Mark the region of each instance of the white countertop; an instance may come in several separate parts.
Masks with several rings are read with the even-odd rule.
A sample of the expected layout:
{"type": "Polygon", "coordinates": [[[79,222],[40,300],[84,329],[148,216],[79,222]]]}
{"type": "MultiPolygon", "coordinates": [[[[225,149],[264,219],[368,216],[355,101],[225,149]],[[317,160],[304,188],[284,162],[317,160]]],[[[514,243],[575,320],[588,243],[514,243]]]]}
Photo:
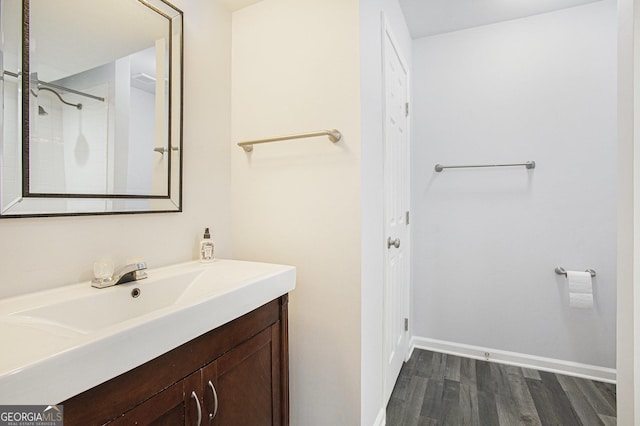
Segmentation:
{"type": "Polygon", "coordinates": [[[95,289],[87,282],[6,299],[0,299],[0,338],[3,342],[0,358],[0,404],[56,404],[138,366],[172,349],[255,309],[295,289],[295,268],[290,266],[228,260],[217,260],[210,264],[190,262],[147,271],[149,278],[104,289],[95,289]],[[138,298],[131,297],[133,287],[142,291],[138,298]]]}

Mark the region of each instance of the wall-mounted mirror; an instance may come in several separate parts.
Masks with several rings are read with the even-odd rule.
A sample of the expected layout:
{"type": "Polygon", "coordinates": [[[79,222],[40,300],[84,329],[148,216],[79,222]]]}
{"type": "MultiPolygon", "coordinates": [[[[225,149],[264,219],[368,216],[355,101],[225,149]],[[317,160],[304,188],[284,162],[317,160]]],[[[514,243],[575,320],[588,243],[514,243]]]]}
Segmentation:
{"type": "Polygon", "coordinates": [[[2,100],[0,146],[0,217],[130,213],[181,211],[182,141],[182,12],[163,0],[0,0],[0,59],[2,100]]]}

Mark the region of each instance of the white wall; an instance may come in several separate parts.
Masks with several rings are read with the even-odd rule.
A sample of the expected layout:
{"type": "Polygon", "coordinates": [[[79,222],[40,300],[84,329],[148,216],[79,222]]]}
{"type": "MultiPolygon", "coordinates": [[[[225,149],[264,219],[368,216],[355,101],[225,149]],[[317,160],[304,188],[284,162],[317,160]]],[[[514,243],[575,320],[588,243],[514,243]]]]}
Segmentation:
{"type": "Polygon", "coordinates": [[[413,335],[423,337],[605,367],[616,367],[616,343],[616,15],[615,2],[604,1],[557,12],[415,40],[413,53],[414,99],[412,160],[413,246],[413,335]],[[556,266],[580,270],[591,267],[598,272],[594,284],[595,307],[590,310],[569,309],[566,279],[553,273],[556,266]],[[516,168],[447,170],[436,174],[432,167],[437,163],[449,164],[517,162],[536,160],[536,170],[516,168]]]}
{"type": "MultiPolygon", "coordinates": [[[[152,193],[154,180],[164,183],[160,187],[166,188],[167,175],[163,172],[163,176],[154,176],[155,165],[159,165],[158,169],[164,171],[165,156],[154,151],[156,140],[155,129],[156,125],[155,121],[156,99],[155,93],[140,89],[135,87],[131,87],[131,111],[133,116],[129,128],[129,140],[133,142],[134,149],[129,148],[129,157],[127,175],[127,189],[135,193],[148,194],[152,193]]],[[[164,138],[160,137],[158,146],[164,146],[164,138]]]]}
{"type": "MultiPolygon", "coordinates": [[[[82,104],[81,111],[63,104],[52,93],[42,92],[44,96],[39,96],[36,102],[47,102],[42,105],[50,115],[37,117],[35,123],[40,127],[54,127],[63,133],[59,136],[54,134],[48,137],[54,141],[59,140],[64,147],[64,161],[48,168],[60,168],[65,176],[65,186],[56,190],[56,192],[78,193],[99,193],[111,190],[114,182],[108,183],[109,177],[113,175],[113,167],[108,160],[111,156],[109,150],[113,150],[114,140],[114,119],[109,113],[114,106],[109,100],[113,101],[114,97],[110,90],[115,84],[115,68],[113,63],[108,64],[56,81],[61,86],[74,88],[83,92],[106,98],[105,103],[70,93],[64,93],[62,97],[69,102],[82,104]]],[[[80,199],[66,201],[67,207],[71,209],[77,206],[81,209],[86,209],[87,204],[101,206],[96,200],[80,199]]],[[[33,140],[33,131],[29,136],[33,140]]],[[[46,167],[43,171],[50,173],[46,167]]],[[[130,110],[127,104],[126,113],[130,110]]],[[[128,127],[128,116],[125,123],[128,127]]]]}
{"type": "MultiPolygon", "coordinates": [[[[3,99],[0,108],[1,115],[0,120],[1,132],[0,139],[0,156],[4,164],[0,173],[0,209],[4,209],[20,196],[20,183],[22,179],[20,172],[21,153],[18,135],[21,127],[18,114],[22,104],[19,80],[5,76],[0,85],[3,99]]],[[[0,61],[3,70],[7,71],[20,69],[21,58],[16,49],[20,49],[21,44],[21,26],[16,18],[20,16],[20,4],[16,2],[1,2],[0,7],[0,24],[2,28],[2,38],[0,61]]]]}
{"type": "Polygon", "coordinates": [[[150,268],[197,258],[197,246],[205,226],[211,227],[218,257],[229,257],[231,252],[230,239],[230,174],[229,158],[230,118],[230,13],[217,2],[174,0],[174,4],[185,12],[184,29],[185,36],[184,149],[183,213],[77,217],[9,219],[0,220],[0,298],[91,279],[93,261],[102,256],[112,256],[119,265],[129,256],[145,257],[150,268]]]}
{"type": "Polygon", "coordinates": [[[1,205],[0,209],[4,210],[9,205],[21,197],[21,184],[22,180],[21,171],[21,146],[19,138],[19,134],[21,125],[18,112],[21,104],[19,85],[6,79],[2,84],[3,101],[2,108],[2,141],[0,141],[1,153],[3,164],[1,175],[2,180],[0,188],[1,205]]]}
{"type": "Polygon", "coordinates": [[[383,400],[383,317],[383,296],[385,251],[384,218],[383,142],[383,121],[382,28],[381,12],[383,13],[398,43],[400,50],[410,69],[411,53],[411,39],[401,10],[397,0],[360,1],[361,130],[362,134],[362,266],[362,329],[361,402],[361,425],[371,425],[385,415],[385,404],[383,400]]]}
{"type": "Polygon", "coordinates": [[[265,0],[233,13],[233,61],[231,170],[232,176],[233,253],[235,258],[289,264],[297,266],[297,286],[290,296],[289,324],[291,424],[296,425],[360,425],[361,287],[361,159],[359,67],[359,13],[357,0],[265,0]],[[326,137],[258,145],[250,155],[235,145],[238,141],[332,128],[340,129],[345,140],[333,145],[326,137]]]}

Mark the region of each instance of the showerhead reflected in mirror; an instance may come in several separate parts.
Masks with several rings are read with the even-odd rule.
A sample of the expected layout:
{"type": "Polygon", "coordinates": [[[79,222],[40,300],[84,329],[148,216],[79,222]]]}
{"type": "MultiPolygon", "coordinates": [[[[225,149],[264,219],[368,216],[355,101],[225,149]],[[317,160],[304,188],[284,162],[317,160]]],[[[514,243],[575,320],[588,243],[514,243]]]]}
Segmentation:
{"type": "Polygon", "coordinates": [[[5,126],[2,136],[1,216],[55,215],[171,211],[181,211],[182,12],[162,0],[0,0],[0,15],[4,41],[2,48],[4,109],[2,115],[5,126]]]}

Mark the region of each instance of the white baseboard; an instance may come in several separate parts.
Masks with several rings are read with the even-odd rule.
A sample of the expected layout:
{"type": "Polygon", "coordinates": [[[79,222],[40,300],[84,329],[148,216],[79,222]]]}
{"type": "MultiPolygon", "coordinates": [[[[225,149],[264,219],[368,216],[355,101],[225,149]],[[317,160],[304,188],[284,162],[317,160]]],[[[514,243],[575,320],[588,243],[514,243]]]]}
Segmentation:
{"type": "Polygon", "coordinates": [[[373,426],[385,426],[386,424],[386,411],[384,406],[380,411],[375,421],[373,426]]]}
{"type": "Polygon", "coordinates": [[[409,355],[416,348],[460,356],[533,369],[605,382],[610,383],[616,383],[616,370],[614,369],[531,355],[450,342],[427,338],[412,336],[410,343],[409,355]]]}

